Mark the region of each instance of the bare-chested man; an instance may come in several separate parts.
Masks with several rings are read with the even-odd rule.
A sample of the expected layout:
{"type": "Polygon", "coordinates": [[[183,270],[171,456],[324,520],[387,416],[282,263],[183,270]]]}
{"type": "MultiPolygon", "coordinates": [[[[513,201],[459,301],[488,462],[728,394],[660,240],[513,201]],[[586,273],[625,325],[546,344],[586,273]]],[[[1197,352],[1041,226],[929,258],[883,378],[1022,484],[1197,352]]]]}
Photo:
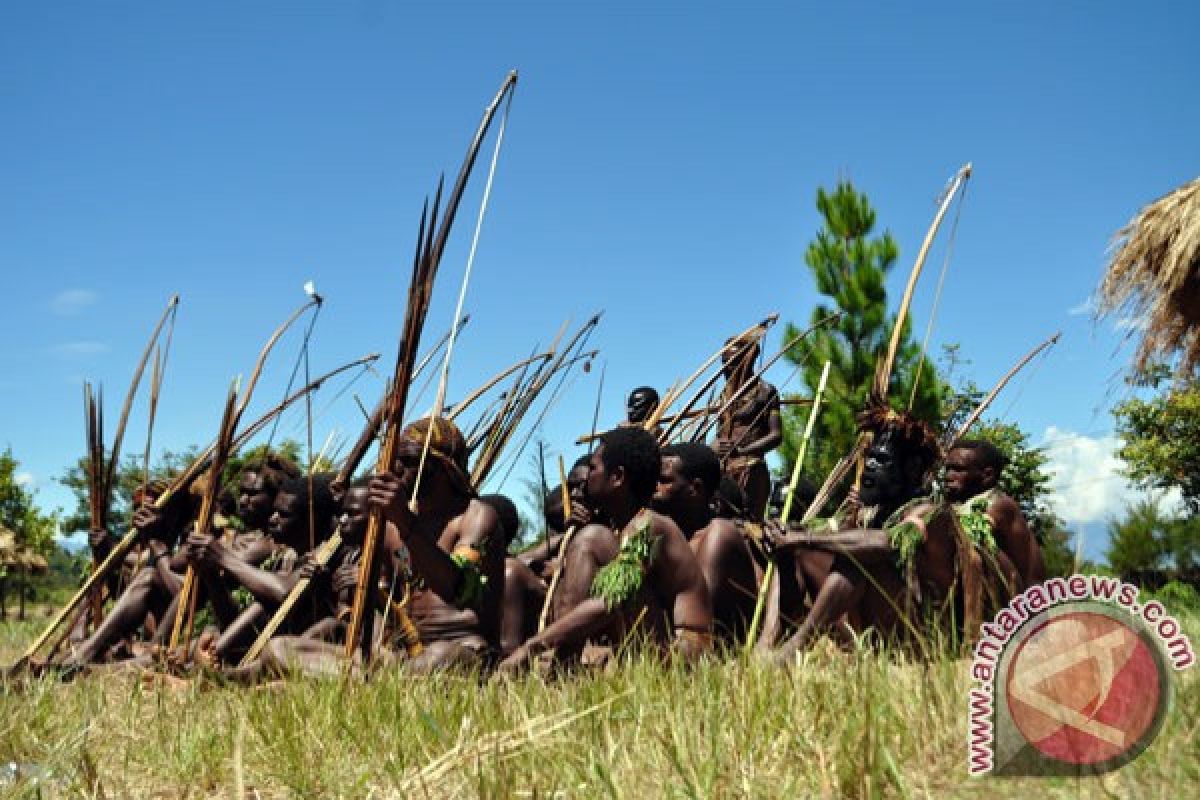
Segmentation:
{"type": "Polygon", "coordinates": [[[730,643],[741,644],[754,610],[759,574],[745,531],[735,520],[714,515],[714,503],[721,479],[720,461],[708,446],[698,443],[682,443],[665,447],[662,452],[662,465],[654,500],[654,509],[669,516],[682,530],[698,560],[712,598],[714,626],[717,635],[730,643]]]}
{"type": "MultiPolygon", "coordinates": [[[[289,478],[277,491],[263,542],[271,542],[272,550],[266,558],[253,563],[219,537],[195,533],[189,535],[186,547],[188,556],[205,588],[222,630],[210,648],[210,658],[217,662],[227,661],[242,653],[258,630],[270,617],[299,579],[298,565],[314,545],[330,536],[335,507],[329,487],[331,475],[289,478]],[[231,591],[238,587],[246,589],[252,597],[249,607],[239,609],[231,591]]],[[[294,609],[286,624],[302,630],[315,621],[312,603],[294,609]]]]}
{"type": "Polygon", "coordinates": [[[994,537],[995,543],[1007,556],[1017,570],[1022,584],[1013,590],[1020,591],[1045,579],[1045,571],[1041,550],[1017,502],[998,488],[999,479],[1006,465],[1006,459],[996,446],[984,440],[961,440],[952,447],[945,459],[945,497],[954,506],[964,528],[975,528],[994,537]]]}
{"type": "Polygon", "coordinates": [[[716,439],[713,446],[722,461],[726,473],[735,480],[746,496],[746,518],[756,522],[763,519],[771,488],[770,474],[765,459],[767,453],[779,446],[783,439],[779,394],[775,388],[754,374],[759,352],[758,338],[749,335],[730,339],[722,358],[726,382],[719,403],[726,406],[735,396],[739,397],[721,415],[716,439]]]}
{"type": "MultiPolygon", "coordinates": [[[[501,664],[509,671],[521,669],[542,653],[558,654],[580,650],[590,638],[607,633],[614,641],[631,631],[636,624],[643,624],[653,640],[664,646],[671,642],[680,654],[691,659],[711,648],[712,613],[711,601],[701,568],[681,531],[670,519],[649,509],[661,466],[661,454],[653,435],[639,428],[623,427],[604,433],[590,459],[587,487],[587,498],[611,521],[618,537],[608,539],[609,552],[599,551],[605,540],[599,536],[594,539],[598,551],[584,554],[605,566],[592,572],[589,596],[519,648],[501,664]]],[[[602,526],[592,525],[579,532],[585,534],[602,526]]],[[[574,564],[567,563],[568,577],[574,564]]]]}
{"type": "Polygon", "coordinates": [[[808,532],[784,536],[784,547],[797,546],[799,557],[816,552],[830,565],[823,577],[814,568],[804,573],[809,592],[815,595],[811,609],[796,634],[775,654],[778,662],[789,663],[796,652],[809,646],[818,633],[827,631],[844,616],[856,630],[872,627],[888,638],[919,631],[926,615],[940,616],[957,604],[956,618],[962,620],[961,605],[978,601],[969,597],[971,587],[981,585],[976,546],[988,549],[989,560],[1007,580],[1013,569],[1006,557],[983,541],[964,532],[951,508],[921,496],[925,478],[937,457],[936,439],[925,425],[907,415],[881,409],[864,415],[863,426],[875,435],[867,451],[858,508],[808,532]]]}
{"type": "MultiPolygon", "coordinates": [[[[162,511],[145,504],[135,513],[133,524],[146,540],[147,564],[138,570],[100,627],[75,649],[65,664],[69,668],[90,664],[102,659],[110,647],[139,628],[150,615],[157,623],[153,638],[156,643],[165,643],[175,609],[175,599],[182,585],[187,565],[186,552],[174,547],[185,538],[186,530],[198,509],[203,481],[198,479],[187,490],[176,493],[162,511]]],[[[258,563],[270,555],[273,546],[262,534],[273,508],[275,494],[282,481],[299,473],[290,461],[270,456],[261,463],[244,471],[240,479],[238,496],[239,516],[245,531],[234,534],[232,548],[246,559],[258,563]]]]}
{"type": "MultiPolygon", "coordinates": [[[[406,657],[405,668],[417,672],[452,666],[485,666],[499,647],[505,555],[505,532],[497,510],[477,499],[468,479],[467,447],[460,430],[445,418],[423,418],[403,429],[391,471],[372,477],[368,490],[369,505],[382,510],[389,527],[381,553],[392,555],[395,576],[410,576],[411,593],[406,612],[419,638],[419,652],[406,657]],[[415,512],[409,508],[427,435],[429,439],[428,458],[417,490],[415,512]]],[[[342,648],[317,642],[285,651],[273,641],[268,658],[275,672],[293,668],[329,672],[340,668],[342,648]]],[[[395,589],[390,595],[404,597],[405,589],[395,589]]]]}

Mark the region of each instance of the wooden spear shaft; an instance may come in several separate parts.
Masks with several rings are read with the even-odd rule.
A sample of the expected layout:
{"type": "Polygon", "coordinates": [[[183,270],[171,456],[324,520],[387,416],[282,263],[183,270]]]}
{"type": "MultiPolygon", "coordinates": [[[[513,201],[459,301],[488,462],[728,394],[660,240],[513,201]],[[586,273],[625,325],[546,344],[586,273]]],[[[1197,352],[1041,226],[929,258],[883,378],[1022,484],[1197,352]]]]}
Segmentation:
{"type": "MultiPolygon", "coordinates": [[[[784,502],[781,524],[786,531],[793,501],[805,459],[828,379],[831,363],[826,360],[806,425],[800,447],[790,480],[788,492],[784,502]]],[[[758,636],[766,600],[776,567],[775,559],[769,559],[759,591],[745,647],[747,652],[753,648],[758,636]]]]}

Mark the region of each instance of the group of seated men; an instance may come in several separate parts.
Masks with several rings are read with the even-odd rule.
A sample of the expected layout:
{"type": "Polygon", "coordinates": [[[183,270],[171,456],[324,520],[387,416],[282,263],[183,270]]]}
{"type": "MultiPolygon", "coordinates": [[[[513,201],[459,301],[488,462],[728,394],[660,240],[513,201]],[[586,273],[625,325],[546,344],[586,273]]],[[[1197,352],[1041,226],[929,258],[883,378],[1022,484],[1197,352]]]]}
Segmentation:
{"type": "MultiPolygon", "coordinates": [[[[1043,577],[1040,551],[1016,503],[996,487],[1005,462],[994,446],[982,441],[959,441],[942,460],[929,428],[901,413],[882,411],[862,417],[861,430],[872,435],[860,482],[833,515],[799,524],[805,503],[793,503],[789,520],[766,519],[751,507],[766,500],[756,482],[751,503],[736,470],[729,468],[729,442],[661,444],[646,427],[628,423],[605,433],[567,475],[565,491],[549,491],[544,511],[549,535],[531,549],[509,553],[519,528],[513,502],[500,495],[478,496],[469,479],[467,443],[454,424],[443,418],[424,418],[404,428],[391,469],[342,487],[329,475],[302,475],[294,465],[274,455],[244,470],[237,485],[236,508],[207,531],[193,530],[203,486],[174,494],[156,509],[153,486],[133,518],[143,544],[112,607],[90,634],[80,630],[59,667],[68,672],[128,665],[200,666],[248,682],[298,671],[328,672],[361,667],[361,648],[347,661],[345,640],[360,577],[363,543],[373,511],[384,519],[372,625],[372,667],[400,664],[416,673],[453,665],[516,671],[538,664],[588,662],[632,642],[687,659],[745,643],[761,595],[766,599],[761,649],[772,659],[788,663],[819,636],[875,630],[884,638],[907,639],[938,619],[952,619],[968,638],[983,613],[1043,577]],[[195,639],[168,651],[185,573],[195,572],[200,613],[195,639]],[[309,585],[267,646],[254,658],[245,657],[261,631],[302,579],[309,585]],[[324,564],[313,554],[337,530],[341,544],[324,564]],[[941,467],[940,493],[930,496],[927,478],[941,467]],[[776,578],[763,585],[770,561],[776,578]]],[[[92,542],[100,557],[112,542],[98,530],[92,542]]]]}

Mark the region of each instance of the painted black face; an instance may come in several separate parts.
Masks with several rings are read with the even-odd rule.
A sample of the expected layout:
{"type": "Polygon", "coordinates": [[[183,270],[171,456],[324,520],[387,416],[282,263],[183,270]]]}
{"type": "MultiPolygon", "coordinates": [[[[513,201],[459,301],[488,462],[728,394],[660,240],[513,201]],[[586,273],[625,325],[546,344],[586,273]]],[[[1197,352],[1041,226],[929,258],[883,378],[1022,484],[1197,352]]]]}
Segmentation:
{"type": "Polygon", "coordinates": [[[660,399],[657,391],[649,387],[640,387],[632,391],[627,400],[626,408],[628,421],[638,423],[645,421],[656,408],[660,399]]]}
{"type": "Polygon", "coordinates": [[[860,501],[867,506],[879,505],[902,498],[909,489],[901,460],[894,444],[887,439],[883,439],[869,448],[866,453],[860,493],[860,501]]]}

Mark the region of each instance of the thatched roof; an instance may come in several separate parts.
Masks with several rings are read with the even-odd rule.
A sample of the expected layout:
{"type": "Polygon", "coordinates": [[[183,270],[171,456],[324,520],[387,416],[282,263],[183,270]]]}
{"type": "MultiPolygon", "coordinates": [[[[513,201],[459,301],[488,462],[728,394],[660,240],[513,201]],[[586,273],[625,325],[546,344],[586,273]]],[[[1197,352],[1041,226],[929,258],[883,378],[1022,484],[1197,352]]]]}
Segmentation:
{"type": "Polygon", "coordinates": [[[18,548],[15,533],[0,525],[0,566],[10,569],[19,569],[35,574],[41,574],[49,570],[49,565],[46,559],[41,555],[24,548],[18,548]]]}
{"type": "Polygon", "coordinates": [[[1180,376],[1190,375],[1200,364],[1200,181],[1199,177],[1145,207],[1113,237],[1113,254],[1099,292],[1099,313],[1103,315],[1118,311],[1130,317],[1128,327],[1130,335],[1143,334],[1135,358],[1135,369],[1141,371],[1154,362],[1180,357],[1180,376]]]}

